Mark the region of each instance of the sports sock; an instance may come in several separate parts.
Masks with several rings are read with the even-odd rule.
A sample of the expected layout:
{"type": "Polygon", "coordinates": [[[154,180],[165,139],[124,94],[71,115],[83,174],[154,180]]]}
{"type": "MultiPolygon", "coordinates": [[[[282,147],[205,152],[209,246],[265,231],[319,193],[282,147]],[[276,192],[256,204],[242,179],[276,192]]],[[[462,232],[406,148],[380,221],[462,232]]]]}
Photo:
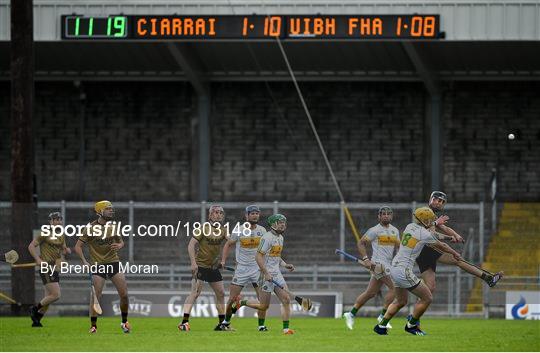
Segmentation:
{"type": "Polygon", "coordinates": [[[190,314],[188,313],[186,314],[185,312],[183,316],[182,324],[190,322],[189,321],[190,314]]]}
{"type": "Polygon", "coordinates": [[[265,318],[259,318],[258,321],[258,325],[260,326],[264,326],[265,322],[265,318]]]}
{"type": "Polygon", "coordinates": [[[38,302],[37,306],[37,310],[39,310],[44,307],[43,306],[41,303],[41,302],[38,302]]]}
{"type": "Polygon", "coordinates": [[[226,315],[218,315],[219,323],[223,323],[221,322],[224,321],[226,317],[226,315]]]}
{"type": "Polygon", "coordinates": [[[97,317],[91,317],[91,326],[93,327],[97,327],[97,317]]]}
{"type": "Polygon", "coordinates": [[[241,300],[240,302],[240,306],[246,306],[248,301],[249,300],[241,300]]]}
{"type": "Polygon", "coordinates": [[[127,322],[127,318],[128,314],[127,312],[123,312],[121,313],[122,319],[122,323],[126,323],[127,322]]]}
{"type": "Polygon", "coordinates": [[[36,316],[38,320],[38,321],[42,319],[44,315],[45,314],[41,313],[38,311],[36,314],[36,316]]]}
{"type": "Polygon", "coordinates": [[[232,315],[233,314],[226,314],[225,317],[225,321],[230,322],[232,315]]]}
{"type": "Polygon", "coordinates": [[[359,309],[360,308],[353,307],[351,311],[350,311],[353,316],[355,316],[359,309]]]}
{"type": "Polygon", "coordinates": [[[409,323],[413,326],[417,325],[419,320],[420,319],[417,319],[412,316],[411,315],[411,320],[410,318],[409,323]]]}
{"type": "Polygon", "coordinates": [[[283,329],[285,330],[289,328],[289,321],[287,320],[288,321],[283,321],[283,329]]]}
{"type": "Polygon", "coordinates": [[[382,326],[386,326],[390,320],[391,319],[387,319],[383,318],[379,325],[382,326]]]}
{"type": "Polygon", "coordinates": [[[388,309],[383,308],[381,311],[380,315],[384,316],[387,310],[388,309]]]}

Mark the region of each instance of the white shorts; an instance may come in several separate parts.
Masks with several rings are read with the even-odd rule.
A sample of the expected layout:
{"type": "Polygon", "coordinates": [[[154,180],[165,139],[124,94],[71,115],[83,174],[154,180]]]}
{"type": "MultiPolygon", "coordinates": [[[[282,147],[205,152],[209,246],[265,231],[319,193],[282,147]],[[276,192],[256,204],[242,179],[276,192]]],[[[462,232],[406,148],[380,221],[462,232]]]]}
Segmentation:
{"type": "Polygon", "coordinates": [[[390,262],[379,261],[375,260],[375,261],[372,260],[373,263],[382,265],[384,269],[384,273],[379,274],[375,274],[375,273],[371,271],[371,276],[377,280],[379,280],[386,276],[390,276],[390,272],[391,264],[390,262]]]}
{"type": "Polygon", "coordinates": [[[412,268],[408,268],[396,266],[392,266],[390,269],[390,274],[393,281],[396,287],[408,289],[412,287],[416,287],[420,282],[420,281],[413,272],[412,268]]]}
{"type": "Polygon", "coordinates": [[[257,284],[259,280],[260,274],[260,269],[256,264],[248,266],[239,264],[236,268],[232,280],[232,284],[244,287],[245,285],[252,284],[257,284]]]}
{"type": "MultiPolygon", "coordinates": [[[[265,281],[264,278],[263,274],[261,273],[259,281],[259,285],[262,290],[269,293],[273,292],[275,288],[275,284],[271,281],[265,281]]],[[[286,283],[283,276],[282,276],[281,272],[276,272],[278,273],[269,273],[272,275],[272,279],[282,287],[283,287],[287,284],[286,283]]]]}

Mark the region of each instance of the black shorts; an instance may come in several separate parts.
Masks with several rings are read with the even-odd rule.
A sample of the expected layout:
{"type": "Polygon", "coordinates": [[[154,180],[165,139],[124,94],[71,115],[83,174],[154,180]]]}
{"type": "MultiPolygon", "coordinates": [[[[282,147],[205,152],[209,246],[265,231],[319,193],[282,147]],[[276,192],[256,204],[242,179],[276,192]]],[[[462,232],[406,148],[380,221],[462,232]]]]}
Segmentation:
{"type": "Polygon", "coordinates": [[[223,279],[221,274],[219,270],[210,268],[199,267],[198,270],[197,275],[197,279],[206,282],[210,283],[222,281],[223,279]]]}
{"type": "Polygon", "coordinates": [[[59,283],[59,272],[55,271],[51,274],[48,272],[44,273],[40,271],[40,276],[42,280],[43,285],[45,285],[51,283],[59,283]]]}
{"type": "Polygon", "coordinates": [[[114,262],[112,263],[98,264],[97,267],[97,272],[93,272],[92,275],[96,275],[101,277],[105,279],[109,279],[120,272],[119,263],[120,262],[114,262]]]}
{"type": "Polygon", "coordinates": [[[442,254],[439,252],[428,246],[424,246],[419,256],[417,257],[416,262],[418,264],[421,274],[430,268],[435,272],[436,272],[437,261],[442,254]]]}

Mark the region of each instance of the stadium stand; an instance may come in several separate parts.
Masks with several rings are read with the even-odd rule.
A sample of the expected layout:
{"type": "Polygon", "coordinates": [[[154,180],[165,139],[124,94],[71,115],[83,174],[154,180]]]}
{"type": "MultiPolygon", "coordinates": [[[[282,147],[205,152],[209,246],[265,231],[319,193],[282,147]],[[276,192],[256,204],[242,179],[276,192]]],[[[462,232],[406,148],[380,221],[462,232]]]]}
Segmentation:
{"type": "MultiPolygon", "coordinates": [[[[192,89],[184,83],[85,83],[86,104],[84,192],[81,200],[108,198],[118,201],[137,200],[183,201],[192,199],[191,160],[192,139],[190,130],[193,114],[192,89]]],[[[213,200],[233,201],[252,200],[309,201],[337,201],[337,197],[290,83],[271,83],[278,109],[261,83],[215,83],[212,122],[211,178],[210,195],[213,200]]],[[[407,202],[425,199],[421,183],[424,173],[422,165],[424,127],[422,86],[415,83],[302,83],[309,105],[347,200],[361,202],[407,202]]],[[[533,201],[538,198],[540,159],[540,121],[534,118],[540,114],[540,99],[535,94],[540,88],[537,82],[514,83],[456,83],[446,90],[444,113],[444,187],[452,202],[475,202],[481,200],[492,168],[499,167],[500,199],[533,201]],[[522,127],[514,141],[507,141],[506,134],[518,125],[522,127]]],[[[77,90],[70,83],[36,83],[36,170],[40,200],[78,200],[79,111],[77,90]]],[[[9,200],[9,155],[0,154],[0,199],[9,200]]],[[[6,137],[9,133],[9,85],[0,84],[0,108],[4,120],[0,132],[6,137]]],[[[0,139],[2,151],[9,149],[9,139],[0,139]]]]}
{"type": "MultiPolygon", "coordinates": [[[[504,282],[493,290],[502,292],[512,285],[513,290],[534,290],[537,285],[537,279],[539,274],[540,254],[539,237],[537,233],[540,222],[540,203],[505,203],[502,210],[498,231],[492,238],[488,246],[486,259],[482,266],[486,268],[504,268],[506,276],[529,277],[531,281],[519,277],[512,283],[504,282]]],[[[467,311],[472,312],[482,310],[482,282],[476,279],[470,295],[467,311]]]]}

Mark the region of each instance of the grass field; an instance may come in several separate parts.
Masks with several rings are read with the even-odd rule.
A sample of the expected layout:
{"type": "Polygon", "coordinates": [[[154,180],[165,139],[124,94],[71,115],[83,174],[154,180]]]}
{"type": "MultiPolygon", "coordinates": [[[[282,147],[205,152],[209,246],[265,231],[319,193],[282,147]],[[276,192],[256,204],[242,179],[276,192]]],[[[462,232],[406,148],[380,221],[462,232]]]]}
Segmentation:
{"type": "Polygon", "coordinates": [[[216,319],[193,318],[191,322],[193,329],[189,332],[179,332],[176,327],[178,320],[173,318],[130,318],[133,329],[131,334],[122,334],[118,318],[100,318],[98,322],[98,334],[92,335],[88,334],[89,323],[87,318],[50,317],[43,320],[44,328],[31,328],[30,318],[19,318],[1,317],[0,322],[0,350],[5,351],[540,351],[540,321],[512,321],[500,320],[423,318],[422,327],[429,335],[422,337],[413,336],[403,331],[404,318],[396,318],[392,321],[394,328],[388,336],[378,336],[372,330],[375,320],[371,318],[361,318],[356,320],[355,330],[349,331],[340,319],[291,319],[291,325],[296,331],[296,335],[286,336],[281,334],[281,322],[277,319],[267,319],[268,332],[257,332],[255,318],[232,320],[237,332],[216,332],[212,330],[216,323],[216,319]]]}

